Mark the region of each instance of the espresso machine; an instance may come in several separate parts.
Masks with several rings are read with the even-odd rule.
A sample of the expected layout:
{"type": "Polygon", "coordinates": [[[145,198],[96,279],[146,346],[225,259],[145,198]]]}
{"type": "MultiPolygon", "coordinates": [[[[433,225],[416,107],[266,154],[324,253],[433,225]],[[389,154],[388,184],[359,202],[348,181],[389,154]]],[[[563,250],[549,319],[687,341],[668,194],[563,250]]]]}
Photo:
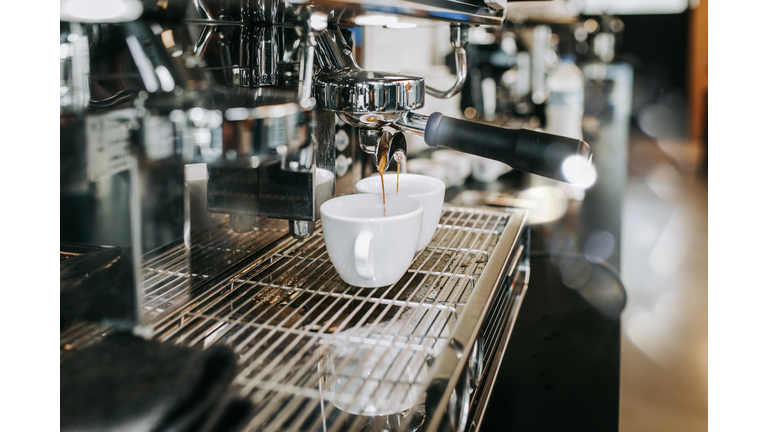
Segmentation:
{"type": "Polygon", "coordinates": [[[345,0],[123,0],[118,13],[73,0],[62,3],[60,28],[61,232],[61,359],[74,358],[113,332],[128,332],[145,339],[203,350],[222,345],[232,348],[238,361],[232,390],[252,406],[240,428],[244,430],[473,430],[478,428],[527,285],[526,211],[445,206],[437,233],[400,282],[388,287],[362,289],[342,283],[329,261],[323,245],[319,208],[329,198],[354,192],[355,182],[393,161],[407,159],[406,134],[422,136],[427,144],[499,160],[514,168],[561,181],[580,181],[592,159],[587,142],[528,130],[504,128],[417,111],[425,107],[425,93],[442,99],[459,95],[467,77],[466,50],[470,26],[500,27],[505,20],[506,0],[359,1],[345,0]],[[361,26],[396,22],[399,17],[448,26],[456,64],[456,82],[448,89],[433,88],[421,76],[366,70],[359,66],[361,26]],[[389,407],[388,400],[406,401],[389,407]]]}

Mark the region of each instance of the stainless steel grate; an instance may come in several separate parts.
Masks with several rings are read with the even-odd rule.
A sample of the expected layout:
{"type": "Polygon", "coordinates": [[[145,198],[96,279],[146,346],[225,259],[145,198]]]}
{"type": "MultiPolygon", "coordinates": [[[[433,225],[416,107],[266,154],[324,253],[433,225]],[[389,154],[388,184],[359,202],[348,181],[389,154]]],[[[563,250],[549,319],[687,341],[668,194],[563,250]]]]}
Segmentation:
{"type": "Polygon", "coordinates": [[[226,217],[222,224],[212,229],[197,233],[189,240],[189,246],[181,244],[145,260],[142,266],[142,274],[144,290],[141,302],[144,308],[154,321],[161,314],[187,302],[189,294],[212,278],[274,241],[288,233],[286,221],[263,218],[259,226],[248,234],[234,234],[228,227],[228,221],[226,217]]]}
{"type": "MultiPolygon", "coordinates": [[[[374,289],[353,287],[342,281],[329,260],[320,229],[303,242],[283,235],[262,252],[246,259],[237,271],[213,276],[177,268],[182,262],[173,250],[147,263],[144,276],[168,284],[174,277],[198,279],[191,295],[154,321],[155,338],[172,343],[206,347],[219,342],[231,346],[238,357],[239,371],[235,381],[241,397],[250,399],[256,408],[247,430],[356,430],[373,418],[416,423],[423,420],[425,391],[430,378],[430,363],[448,346],[450,338],[505,229],[519,231],[524,219],[520,214],[446,206],[431,244],[415,257],[408,272],[395,284],[374,289]]],[[[172,287],[164,290],[147,283],[147,297],[154,296],[149,304],[154,309],[175,301],[172,287]]],[[[204,255],[219,247],[214,243],[229,235],[223,232],[190,253],[204,255]]],[[[488,306],[491,314],[500,315],[508,300],[501,299],[488,306]]],[[[492,329],[482,337],[493,339],[492,329]]]]}
{"type": "Polygon", "coordinates": [[[242,397],[249,397],[257,407],[248,429],[271,430],[336,430],[349,427],[349,415],[380,413],[417,405],[426,390],[428,363],[447,345],[452,326],[462,311],[511,215],[503,212],[446,207],[437,231],[430,245],[416,256],[406,275],[392,286],[370,289],[352,287],[342,281],[329,261],[320,230],[312,237],[303,241],[286,238],[240,271],[209,285],[181,310],[158,321],[155,326],[157,339],[203,347],[216,343],[225,343],[231,346],[239,357],[240,371],[236,379],[242,397]]]}

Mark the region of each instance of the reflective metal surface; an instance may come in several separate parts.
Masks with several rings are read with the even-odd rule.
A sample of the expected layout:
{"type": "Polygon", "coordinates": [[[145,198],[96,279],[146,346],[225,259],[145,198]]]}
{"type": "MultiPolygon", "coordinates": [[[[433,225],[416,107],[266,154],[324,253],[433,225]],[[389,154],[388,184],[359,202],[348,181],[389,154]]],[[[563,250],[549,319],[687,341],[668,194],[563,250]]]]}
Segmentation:
{"type": "Polygon", "coordinates": [[[357,64],[351,54],[351,49],[346,44],[336,26],[334,35],[328,28],[318,35],[318,45],[321,70],[315,78],[314,94],[319,108],[349,113],[349,117],[356,117],[352,124],[376,122],[364,116],[368,113],[383,113],[405,111],[421,108],[424,104],[424,80],[420,77],[362,70],[357,64]]]}
{"type": "Polygon", "coordinates": [[[115,317],[79,317],[61,328],[61,356],[70,355],[121,326],[148,338],[205,348],[216,343],[228,344],[241,355],[237,392],[257,406],[247,430],[342,430],[364,427],[373,430],[461,430],[484,405],[476,396],[494,356],[503,355],[504,325],[525,290],[516,261],[526,214],[447,206],[433,243],[417,256],[403,279],[392,286],[366,290],[343,284],[326,256],[319,222],[319,205],[336,195],[354,192],[354,183],[372,169],[363,152],[385,156],[386,164],[408,153],[403,131],[422,135],[426,119],[411,111],[423,107],[426,87],[422,77],[361,70],[355,61],[348,29],[357,17],[376,12],[401,14],[456,23],[500,24],[504,12],[481,1],[290,1],[169,0],[162,3],[143,1],[144,16],[126,23],[61,23],[61,221],[62,260],[76,256],[63,243],[120,248],[128,265],[120,282],[132,299],[129,320],[118,326],[115,317]],[[446,373],[449,362],[462,379],[442,384],[443,393],[428,392],[435,372],[446,373]],[[460,344],[470,347],[466,356],[456,364],[442,358],[460,344]],[[455,325],[459,319],[484,331],[464,336],[455,325]],[[370,368],[365,385],[355,388],[354,378],[370,368]]]}
{"type": "Polygon", "coordinates": [[[423,137],[429,116],[413,112],[408,112],[398,118],[395,122],[396,127],[410,134],[423,137]]]}
{"type": "Polygon", "coordinates": [[[310,237],[314,233],[315,223],[307,221],[302,221],[291,220],[289,223],[289,231],[291,236],[297,239],[305,239],[310,237]]]}
{"type": "Polygon", "coordinates": [[[378,142],[376,149],[376,164],[378,169],[383,161],[384,165],[383,170],[385,171],[389,169],[390,162],[394,159],[399,162],[404,162],[407,155],[407,143],[404,135],[400,131],[393,134],[388,132],[384,132],[378,142]]]}
{"type": "Polygon", "coordinates": [[[467,72],[468,66],[465,48],[469,40],[469,25],[451,24],[450,31],[451,45],[454,47],[456,72],[457,76],[456,81],[448,90],[442,91],[429,86],[426,87],[426,92],[432,96],[443,99],[452,97],[458,94],[463,87],[467,77],[467,72]]]}
{"type": "MultiPolygon", "coordinates": [[[[367,129],[359,128],[359,140],[360,146],[365,153],[373,155],[377,155],[377,149],[383,132],[379,129],[367,129]]],[[[374,158],[374,164],[376,163],[374,158]]]]}
{"type": "Polygon", "coordinates": [[[344,7],[352,16],[366,14],[388,14],[399,15],[453,22],[483,25],[502,25],[506,10],[489,6],[485,0],[463,0],[459,1],[449,0],[311,0],[311,3],[344,7]]]}
{"type": "Polygon", "coordinates": [[[315,94],[319,108],[345,112],[361,116],[361,122],[366,122],[363,118],[365,114],[371,113],[412,110],[424,107],[424,79],[419,77],[382,72],[359,70],[344,71],[322,72],[316,77],[315,94]]]}
{"type": "MultiPolygon", "coordinates": [[[[452,22],[483,25],[501,25],[505,16],[505,9],[499,5],[506,3],[499,0],[326,0],[292,0],[288,3],[293,6],[314,5],[330,10],[344,11],[347,19],[364,14],[389,14],[452,22]]],[[[282,6],[280,2],[272,0],[247,0],[234,4],[228,0],[195,0],[193,7],[197,9],[200,15],[205,18],[221,19],[222,15],[231,17],[244,16],[251,16],[260,21],[277,7],[282,6]],[[233,10],[241,13],[234,15],[233,10]],[[201,2],[204,9],[200,9],[201,2]]],[[[166,8],[180,8],[188,0],[168,0],[166,8]]],[[[154,1],[145,0],[145,10],[152,8],[159,9],[154,1]]]]}
{"type": "MultiPolygon", "coordinates": [[[[215,273],[219,264],[198,259],[199,270],[191,274],[178,273],[179,249],[169,250],[150,261],[144,271],[163,285],[147,287],[145,302],[158,310],[174,305],[170,312],[154,315],[152,323],[156,340],[205,348],[220,342],[233,348],[238,355],[237,392],[257,407],[245,430],[354,430],[374,426],[389,430],[463,430],[468,420],[484,407],[473,402],[479,395],[478,383],[492,378],[494,359],[504,356],[506,327],[516,313],[527,283],[525,263],[520,254],[525,213],[509,213],[457,207],[445,207],[435,236],[426,249],[418,254],[402,279],[391,286],[371,289],[352,287],[340,280],[327,256],[320,226],[305,241],[287,237],[285,227],[243,235],[227,233],[226,221],[211,228],[207,240],[197,243],[191,254],[216,260],[235,250],[248,259],[229,271],[215,273]],[[194,296],[181,297],[167,288],[171,281],[190,278],[197,287],[194,296]],[[454,362],[461,381],[445,381],[446,364],[454,362]],[[362,373],[366,376],[364,385],[352,379],[362,373]],[[433,393],[434,383],[440,383],[443,392],[433,393]],[[446,421],[439,407],[446,406],[446,421]],[[236,245],[230,242],[236,239],[245,240],[236,245]]],[[[61,334],[61,355],[76,355],[76,351],[103,336],[104,328],[78,324],[61,334]]]]}

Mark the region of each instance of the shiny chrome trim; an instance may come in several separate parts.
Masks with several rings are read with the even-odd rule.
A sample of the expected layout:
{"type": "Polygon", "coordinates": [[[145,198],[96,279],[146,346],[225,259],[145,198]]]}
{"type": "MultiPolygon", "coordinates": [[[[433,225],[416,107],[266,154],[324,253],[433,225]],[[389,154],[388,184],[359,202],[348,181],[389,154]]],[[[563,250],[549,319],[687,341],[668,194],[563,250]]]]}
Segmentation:
{"type": "Polygon", "coordinates": [[[198,39],[193,48],[193,52],[197,57],[201,58],[210,40],[211,36],[213,32],[214,26],[206,25],[203,29],[198,39]]]}
{"type": "Polygon", "coordinates": [[[423,137],[424,135],[429,116],[413,112],[406,112],[395,121],[395,127],[397,127],[404,132],[409,134],[423,137]]]}
{"type": "Polygon", "coordinates": [[[323,69],[315,76],[314,91],[318,108],[347,113],[353,113],[359,118],[353,119],[344,118],[345,122],[357,127],[365,123],[370,123],[373,128],[380,128],[376,120],[367,120],[366,113],[389,113],[417,109],[424,106],[424,79],[420,77],[384,72],[369,71],[361,69],[356,62],[338,27],[326,29],[318,33],[317,42],[319,66],[323,69]]]}
{"type": "MultiPolygon", "coordinates": [[[[181,245],[144,263],[148,281],[143,301],[153,309],[168,308],[161,314],[152,314],[154,338],[164,342],[204,347],[217,342],[229,345],[238,353],[238,376],[234,379],[240,395],[260,405],[245,430],[299,430],[322,430],[327,420],[328,430],[348,430],[364,421],[365,417],[352,418],[342,412],[335,418],[326,418],[315,411],[329,396],[318,392],[316,379],[325,372],[318,369],[318,357],[337,356],[342,346],[376,347],[405,356],[426,356],[460,353],[463,363],[454,363],[461,368],[446,375],[461,375],[465,389],[472,379],[463,371],[474,346],[474,340],[461,341],[461,327],[470,319],[482,320],[469,326],[482,326],[484,316],[476,312],[491,309],[492,297],[498,293],[520,249],[509,243],[521,239],[526,212],[501,212],[485,208],[444,206],[441,223],[431,244],[418,254],[401,283],[375,289],[351,287],[338,280],[323,243],[320,224],[309,238],[299,242],[287,235],[285,223],[268,219],[272,223],[248,234],[236,235],[220,225],[200,242],[192,242],[191,260],[203,273],[189,274],[177,261],[185,246],[181,245]],[[187,279],[198,288],[195,296],[184,297],[165,289],[170,281],[187,279]],[[208,261],[235,254],[238,262],[223,272],[208,273],[208,261]],[[398,341],[384,338],[366,325],[391,328],[398,341]],[[295,420],[270,422],[272,418],[295,420]],[[400,321],[403,327],[390,327],[400,321]],[[347,429],[342,429],[348,417],[347,429]]],[[[101,334],[79,326],[60,334],[61,356],[82,347],[101,334]]],[[[445,356],[438,356],[434,365],[415,363],[418,368],[446,367],[445,356]]],[[[406,376],[398,380],[403,385],[425,385],[406,376]]],[[[378,392],[388,391],[383,380],[378,392]]],[[[442,396],[450,398],[454,386],[442,396]]],[[[498,337],[508,336],[494,331],[498,337]]]]}
{"type": "Polygon", "coordinates": [[[362,70],[359,66],[352,55],[352,51],[343,38],[338,27],[332,29],[327,28],[319,32],[317,36],[318,60],[319,66],[324,70],[332,71],[351,70],[362,70]]]}
{"type": "MultiPolygon", "coordinates": [[[[501,253],[492,254],[475,288],[467,302],[465,309],[459,317],[450,338],[449,346],[454,349],[447,349],[437,358],[433,366],[432,384],[441,383],[443,388],[442,395],[434,410],[434,414],[425,428],[425,432],[434,432],[438,430],[451,398],[452,393],[463,373],[464,369],[488,311],[491,299],[502,284],[508,270],[520,256],[519,250],[515,251],[513,247],[520,240],[523,230],[506,229],[498,240],[495,251],[509,251],[505,254],[501,253]]],[[[519,227],[523,227],[527,218],[527,213],[511,213],[508,226],[518,219],[519,227]]]]}
{"type": "Polygon", "coordinates": [[[468,66],[465,48],[469,40],[468,33],[469,26],[465,24],[459,24],[451,23],[450,30],[451,43],[454,48],[455,56],[457,78],[454,84],[446,91],[442,91],[427,85],[426,92],[431,96],[443,99],[451,98],[460,92],[465,84],[468,72],[468,66]]]}
{"type": "Polygon", "coordinates": [[[317,74],[315,85],[315,95],[319,108],[352,113],[373,113],[414,110],[424,106],[424,79],[420,77],[391,74],[384,72],[358,70],[356,71],[342,71],[317,74]]]}
{"type": "MultiPolygon", "coordinates": [[[[443,7],[435,5],[430,5],[428,0],[417,1],[401,0],[313,0],[311,4],[325,5],[336,8],[345,8],[345,17],[369,13],[377,13],[408,16],[426,19],[470,24],[495,26],[502,25],[506,14],[506,9],[494,11],[488,6],[478,8],[463,2],[451,2],[453,7],[443,7]]],[[[300,3],[300,0],[293,3],[300,3]]]]}
{"type": "MultiPolygon", "coordinates": [[[[513,290],[516,284],[523,284],[520,293],[514,296],[512,305],[503,329],[500,333],[502,339],[490,364],[486,366],[488,374],[483,380],[479,388],[480,392],[473,401],[473,405],[477,407],[469,420],[470,424],[474,424],[474,430],[476,431],[480,429],[489,400],[495,385],[497,376],[500,369],[519,310],[528,287],[528,272],[519,270],[517,265],[514,263],[510,271],[510,277],[514,278],[512,281],[513,286],[509,288],[513,290]]],[[[520,245],[514,261],[518,264],[524,250],[524,246],[520,245]]]]}
{"type": "Polygon", "coordinates": [[[197,11],[200,14],[201,18],[209,20],[214,20],[214,18],[212,14],[204,1],[205,0],[194,0],[194,4],[197,11]]]}

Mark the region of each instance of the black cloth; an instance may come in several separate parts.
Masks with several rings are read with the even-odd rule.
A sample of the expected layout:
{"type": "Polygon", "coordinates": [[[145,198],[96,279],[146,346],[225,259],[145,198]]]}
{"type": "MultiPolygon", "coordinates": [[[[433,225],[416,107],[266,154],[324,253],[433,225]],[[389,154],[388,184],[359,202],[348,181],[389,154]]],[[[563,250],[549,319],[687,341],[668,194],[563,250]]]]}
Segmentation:
{"type": "Polygon", "coordinates": [[[214,426],[230,430],[238,425],[248,413],[249,405],[242,401],[232,404],[228,389],[235,373],[236,362],[231,350],[223,346],[215,346],[202,350],[142,339],[126,333],[116,333],[63,359],[60,366],[60,431],[124,430],[129,431],[199,431],[204,424],[209,431],[214,426]]]}
{"type": "Polygon", "coordinates": [[[60,262],[60,325],[63,330],[75,319],[94,321],[109,321],[127,328],[136,324],[137,317],[136,298],[133,273],[132,253],[130,248],[109,248],[72,257],[60,262]]]}

